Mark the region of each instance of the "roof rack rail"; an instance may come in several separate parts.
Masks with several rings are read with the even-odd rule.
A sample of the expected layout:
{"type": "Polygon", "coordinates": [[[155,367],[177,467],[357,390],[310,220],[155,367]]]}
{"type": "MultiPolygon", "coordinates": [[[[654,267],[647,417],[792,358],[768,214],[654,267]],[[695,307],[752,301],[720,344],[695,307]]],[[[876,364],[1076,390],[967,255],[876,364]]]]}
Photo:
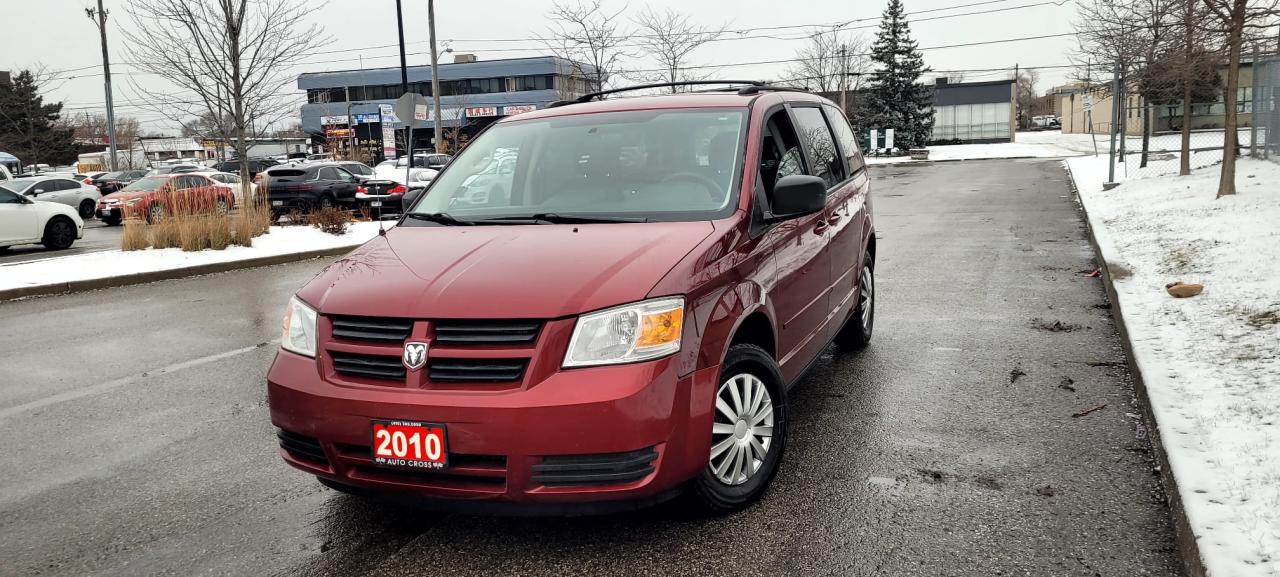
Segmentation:
{"type": "Polygon", "coordinates": [[[748,95],[755,94],[766,91],[776,91],[799,92],[808,93],[811,91],[802,87],[783,86],[763,84],[765,85],[754,85],[742,87],[736,91],[740,95],[748,95]]]}
{"type": "Polygon", "coordinates": [[[644,84],[594,92],[582,95],[573,100],[556,100],[547,106],[551,108],[577,103],[585,103],[603,96],[618,93],[639,90],[685,86],[721,85],[732,86],[765,86],[764,82],[756,80],[703,80],[699,81],[687,81],[644,84]]]}

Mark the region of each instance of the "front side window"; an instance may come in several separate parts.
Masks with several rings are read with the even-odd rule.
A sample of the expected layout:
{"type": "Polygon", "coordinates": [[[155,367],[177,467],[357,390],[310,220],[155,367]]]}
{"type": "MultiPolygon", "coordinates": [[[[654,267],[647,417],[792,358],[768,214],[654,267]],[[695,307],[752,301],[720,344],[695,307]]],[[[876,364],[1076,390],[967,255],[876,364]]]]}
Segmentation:
{"type": "Polygon", "coordinates": [[[489,129],[451,160],[413,211],[420,214],[446,212],[458,219],[520,218],[545,213],[661,220],[704,220],[731,212],[735,179],[740,172],[745,108],[685,111],[657,110],[601,113],[507,122],[489,129]]]}
{"type": "Polygon", "coordinates": [[[833,136],[819,108],[809,107],[798,107],[793,110],[799,130],[805,143],[806,150],[813,165],[809,174],[823,178],[829,188],[844,180],[844,161],[837,150],[833,136]]]}
{"type": "Polygon", "coordinates": [[[21,204],[22,201],[19,195],[5,188],[0,187],[0,204],[21,204]]]}
{"type": "Polygon", "coordinates": [[[153,176],[139,179],[123,189],[123,191],[131,192],[138,191],[153,191],[161,189],[170,178],[162,176],[153,176]]]}
{"type": "Polygon", "coordinates": [[[824,108],[829,122],[833,129],[841,150],[847,162],[848,174],[853,174],[864,168],[864,161],[860,150],[857,144],[855,135],[843,113],[837,108],[830,106],[824,108]]]}

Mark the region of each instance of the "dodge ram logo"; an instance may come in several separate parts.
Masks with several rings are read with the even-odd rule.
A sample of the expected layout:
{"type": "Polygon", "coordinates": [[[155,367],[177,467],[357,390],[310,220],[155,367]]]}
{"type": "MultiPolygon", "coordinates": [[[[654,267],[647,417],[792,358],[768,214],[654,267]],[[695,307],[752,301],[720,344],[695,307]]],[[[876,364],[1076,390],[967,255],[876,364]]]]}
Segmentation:
{"type": "Polygon", "coordinates": [[[427,356],[427,347],[426,343],[410,342],[405,344],[403,356],[402,358],[404,366],[411,370],[415,370],[421,368],[425,363],[427,356]]]}

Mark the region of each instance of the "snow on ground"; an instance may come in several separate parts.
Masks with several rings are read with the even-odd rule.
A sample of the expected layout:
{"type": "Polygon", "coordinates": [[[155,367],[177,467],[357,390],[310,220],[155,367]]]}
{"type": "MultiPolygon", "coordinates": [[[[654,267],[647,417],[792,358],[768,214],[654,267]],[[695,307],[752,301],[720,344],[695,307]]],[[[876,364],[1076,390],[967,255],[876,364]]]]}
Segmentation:
{"type": "Polygon", "coordinates": [[[1109,191],[1101,191],[1108,167],[1106,158],[1078,157],[1067,161],[1113,279],[1133,347],[1189,521],[1211,577],[1280,576],[1280,185],[1280,164],[1244,158],[1238,162],[1238,195],[1216,199],[1219,167],[1200,168],[1187,177],[1169,176],[1130,180],[1109,191]],[[1175,281],[1204,284],[1202,295],[1176,300],[1165,292],[1165,284],[1175,281]]]}
{"type": "MultiPolygon", "coordinates": [[[[1007,142],[982,144],[942,145],[929,146],[930,160],[967,160],[1030,157],[1042,158],[1095,155],[1095,136],[1088,134],[1066,134],[1056,131],[1017,132],[1013,143],[1007,142]]],[[[1148,145],[1151,152],[1149,168],[1142,170],[1142,174],[1176,173],[1178,169],[1178,152],[1181,144],[1181,135],[1176,133],[1152,136],[1148,145]]],[[[1192,137],[1193,148],[1222,146],[1222,131],[1195,131],[1192,137]]],[[[1141,135],[1126,137],[1126,157],[1136,170],[1142,148],[1141,135]]],[[[1208,166],[1221,160],[1221,150],[1210,151],[1206,150],[1192,153],[1193,167],[1208,166]]],[[[907,162],[916,162],[905,156],[889,157],[867,156],[867,164],[893,164],[907,162]]],[[[1101,133],[1096,135],[1096,151],[1099,156],[1107,157],[1110,146],[1109,134],[1101,133]]],[[[1125,164],[1117,163],[1117,173],[1125,173],[1125,164]]],[[[1241,132],[1241,142],[1248,142],[1248,132],[1241,132]]]]}
{"type": "Polygon", "coordinates": [[[328,234],[309,226],[271,227],[269,234],[254,238],[252,247],[229,247],[224,250],[208,250],[193,252],[185,252],[178,248],[158,249],[125,252],[117,250],[87,253],[34,261],[0,265],[0,290],[40,286],[189,267],[325,249],[358,246],[377,235],[378,226],[376,222],[351,223],[346,234],[339,236],[328,234]]]}

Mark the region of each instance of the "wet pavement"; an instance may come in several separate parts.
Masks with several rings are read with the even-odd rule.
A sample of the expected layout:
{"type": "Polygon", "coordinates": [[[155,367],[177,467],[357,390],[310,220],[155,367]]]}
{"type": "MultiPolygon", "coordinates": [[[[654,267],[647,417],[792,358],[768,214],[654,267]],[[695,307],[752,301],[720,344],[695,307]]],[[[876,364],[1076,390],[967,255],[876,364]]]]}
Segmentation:
{"type": "Polygon", "coordinates": [[[635,514],[595,518],[502,519],[418,512],[338,494],[284,465],[277,456],[262,385],[287,297],[325,264],[315,261],[162,283],[0,304],[0,575],[744,575],[1179,575],[1169,516],[1135,419],[1130,383],[1099,279],[1084,276],[1096,266],[1061,166],[1053,161],[989,161],[880,167],[873,170],[880,244],[876,336],[861,355],[829,352],[792,394],[792,431],[781,471],[765,500],[745,512],[722,518],[699,518],[678,502],[635,514]]]}

